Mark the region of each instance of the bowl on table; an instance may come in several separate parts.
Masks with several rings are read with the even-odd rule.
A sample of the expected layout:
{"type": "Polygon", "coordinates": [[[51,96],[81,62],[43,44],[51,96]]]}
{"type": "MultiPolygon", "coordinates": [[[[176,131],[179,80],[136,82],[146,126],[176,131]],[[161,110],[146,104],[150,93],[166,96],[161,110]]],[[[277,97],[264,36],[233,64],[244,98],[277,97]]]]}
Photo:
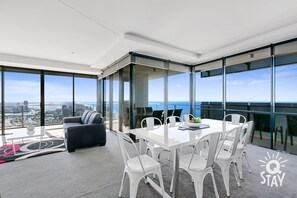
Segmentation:
{"type": "Polygon", "coordinates": [[[188,125],[189,127],[198,128],[200,127],[202,123],[193,123],[189,122],[188,125]]]}

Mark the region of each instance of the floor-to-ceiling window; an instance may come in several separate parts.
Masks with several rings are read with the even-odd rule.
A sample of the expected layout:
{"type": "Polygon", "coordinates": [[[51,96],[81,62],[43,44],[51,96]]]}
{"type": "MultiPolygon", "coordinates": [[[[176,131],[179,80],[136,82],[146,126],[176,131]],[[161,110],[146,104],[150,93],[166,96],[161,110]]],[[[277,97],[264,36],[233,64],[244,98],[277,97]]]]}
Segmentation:
{"type": "Polygon", "coordinates": [[[25,127],[30,124],[35,125],[33,126],[63,124],[63,117],[73,116],[74,102],[76,99],[76,110],[75,115],[81,115],[84,109],[91,109],[96,110],[97,96],[97,76],[92,75],[65,73],[11,67],[1,66],[0,85],[0,102],[4,109],[3,116],[2,113],[2,107],[0,111],[0,127],[2,129],[2,133],[6,133],[5,129],[9,129],[25,127]],[[82,104],[85,108],[80,108],[82,104]],[[43,109],[45,113],[42,115],[43,109]],[[2,121],[4,123],[2,128],[2,121]],[[2,92],[3,96],[3,101],[2,98],[2,92]]]}
{"type": "Polygon", "coordinates": [[[189,114],[190,112],[190,92],[189,94],[190,88],[190,77],[189,68],[185,68],[185,72],[172,71],[168,70],[168,110],[173,110],[173,115],[175,116],[182,117],[183,114],[189,114]]]}
{"type": "Polygon", "coordinates": [[[103,84],[104,88],[102,89],[104,89],[103,110],[103,115],[105,119],[105,123],[107,128],[111,127],[109,126],[110,120],[110,82],[109,77],[108,77],[103,80],[104,86],[103,84]]]}
{"type": "Polygon", "coordinates": [[[114,74],[113,73],[112,93],[113,91],[112,96],[112,129],[115,130],[119,131],[119,74],[118,72],[114,74]]]}
{"type": "Polygon", "coordinates": [[[196,117],[216,119],[222,119],[223,115],[223,78],[222,61],[220,60],[198,66],[200,71],[196,72],[196,94],[195,115],[196,117]]]}
{"type": "Polygon", "coordinates": [[[54,75],[49,73],[44,76],[44,81],[45,103],[45,125],[62,124],[63,122],[63,118],[66,117],[73,116],[73,76],[64,74],[58,75],[54,75]]]}
{"type": "Polygon", "coordinates": [[[271,146],[271,131],[270,127],[271,97],[271,64],[272,62],[270,56],[271,51],[270,48],[266,48],[260,50],[232,57],[226,59],[226,114],[233,113],[241,114],[247,118],[247,120],[254,120],[255,124],[255,130],[252,136],[251,141],[255,144],[270,148],[271,146]]]}
{"type": "Polygon", "coordinates": [[[280,45],[275,47],[276,58],[275,59],[275,102],[276,100],[275,109],[276,114],[275,119],[275,129],[276,127],[275,135],[274,148],[280,150],[284,150],[291,153],[297,154],[297,94],[296,90],[297,78],[297,42],[293,42],[280,45]]]}
{"type": "Polygon", "coordinates": [[[123,100],[124,98],[123,105],[123,110],[122,108],[123,113],[122,130],[124,132],[128,132],[128,131],[130,128],[130,110],[129,112],[130,104],[130,66],[129,66],[122,68],[122,73],[123,85],[122,85],[124,90],[123,91],[123,100]]]}
{"type": "MultiPolygon", "coordinates": [[[[162,69],[151,67],[136,65],[135,70],[135,124],[136,128],[140,128],[140,124],[143,118],[147,117],[148,115],[156,117],[163,121],[164,121],[164,83],[164,79],[165,71],[162,69]]],[[[169,109],[167,115],[171,115],[173,110],[169,111],[169,109]]]]}
{"type": "Polygon", "coordinates": [[[81,116],[86,109],[92,110],[96,110],[97,106],[97,80],[94,78],[74,77],[74,93],[75,99],[74,97],[75,105],[75,116],[81,116]]]}
{"type": "Polygon", "coordinates": [[[35,71],[26,72],[22,70],[14,69],[6,69],[4,72],[4,77],[5,81],[4,85],[5,117],[5,129],[13,128],[26,127],[29,123],[39,127],[41,121],[40,108],[40,73],[35,71]]]}

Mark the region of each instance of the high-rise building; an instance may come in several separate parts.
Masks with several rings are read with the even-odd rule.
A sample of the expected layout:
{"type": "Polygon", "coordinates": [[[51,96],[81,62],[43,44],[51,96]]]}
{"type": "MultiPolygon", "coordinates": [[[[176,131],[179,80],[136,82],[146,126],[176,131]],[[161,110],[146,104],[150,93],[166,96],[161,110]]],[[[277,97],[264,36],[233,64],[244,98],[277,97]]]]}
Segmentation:
{"type": "Polygon", "coordinates": [[[25,101],[23,102],[24,106],[24,112],[29,112],[28,103],[28,101],[25,101]]]}
{"type": "Polygon", "coordinates": [[[69,117],[70,115],[70,110],[67,105],[62,105],[62,117],[69,117]]]}

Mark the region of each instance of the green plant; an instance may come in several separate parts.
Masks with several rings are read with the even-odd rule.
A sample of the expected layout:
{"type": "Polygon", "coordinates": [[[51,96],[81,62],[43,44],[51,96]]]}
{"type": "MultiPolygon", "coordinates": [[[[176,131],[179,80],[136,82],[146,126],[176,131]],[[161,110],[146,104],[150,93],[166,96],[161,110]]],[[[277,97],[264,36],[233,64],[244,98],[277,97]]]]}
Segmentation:
{"type": "Polygon", "coordinates": [[[201,118],[199,117],[195,118],[192,118],[191,122],[192,120],[192,123],[200,123],[201,122],[201,118]]]}

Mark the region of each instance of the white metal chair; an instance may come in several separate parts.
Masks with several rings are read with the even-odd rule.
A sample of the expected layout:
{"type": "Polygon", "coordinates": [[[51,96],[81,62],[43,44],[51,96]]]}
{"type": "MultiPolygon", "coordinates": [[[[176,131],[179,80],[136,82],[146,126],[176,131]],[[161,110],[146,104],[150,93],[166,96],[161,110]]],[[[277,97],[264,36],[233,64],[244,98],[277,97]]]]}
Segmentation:
{"type": "Polygon", "coordinates": [[[191,114],[184,114],[183,117],[184,123],[187,124],[190,122],[191,118],[195,118],[195,116],[191,114]]]}
{"type": "MultiPolygon", "coordinates": [[[[221,170],[223,179],[227,194],[227,196],[230,196],[229,179],[229,169],[232,162],[234,166],[234,172],[235,176],[238,186],[241,186],[239,177],[238,168],[236,163],[235,158],[236,149],[238,144],[241,131],[241,126],[233,129],[229,131],[222,141],[218,144],[220,144],[217,157],[215,161],[219,166],[221,170]],[[232,141],[231,149],[227,150],[224,149],[224,143],[229,134],[232,134],[230,133],[234,134],[234,137],[232,141]]],[[[208,150],[208,147],[207,149],[201,150],[201,156],[206,156],[206,154],[208,150]]]]}
{"type": "MultiPolygon", "coordinates": [[[[146,129],[149,130],[153,130],[159,128],[162,124],[161,120],[155,117],[146,117],[148,118],[144,118],[141,122],[141,127],[145,129],[144,124],[146,121],[146,129]],[[161,124],[159,125],[155,126],[155,120],[161,124]]],[[[160,154],[164,149],[157,145],[149,142],[147,142],[146,149],[146,154],[150,149],[153,158],[158,161],[160,154]]]]}
{"type": "Polygon", "coordinates": [[[124,171],[119,192],[119,197],[123,196],[122,195],[123,187],[126,173],[127,174],[128,174],[130,182],[130,198],[136,198],[137,193],[138,185],[141,179],[150,174],[157,174],[160,182],[160,185],[163,198],[164,196],[164,187],[162,175],[161,170],[161,165],[155,160],[149,156],[145,154],[143,155],[139,155],[138,151],[134,143],[129,136],[126,135],[121,132],[117,132],[118,141],[119,141],[120,148],[125,165],[124,171]],[[125,145],[125,140],[126,140],[132,143],[133,147],[136,152],[136,156],[135,157],[131,157],[128,152],[125,145]]]}
{"type": "Polygon", "coordinates": [[[241,186],[239,177],[238,168],[235,159],[235,155],[240,136],[241,130],[242,127],[238,127],[229,131],[225,137],[225,138],[222,143],[220,150],[219,150],[217,158],[215,162],[220,166],[224,183],[226,189],[227,195],[228,196],[230,196],[229,177],[230,175],[229,171],[231,163],[233,163],[234,173],[238,186],[241,186]],[[231,147],[232,148],[227,151],[222,149],[222,147],[229,134],[234,134],[234,137],[233,142],[231,147]]]}
{"type": "Polygon", "coordinates": [[[243,115],[237,114],[226,114],[228,115],[224,116],[223,122],[226,122],[229,117],[231,117],[231,124],[235,125],[239,125],[241,123],[245,124],[246,123],[246,119],[243,115]],[[243,122],[240,121],[242,120],[243,122]]]}
{"type": "MultiPolygon", "coordinates": [[[[226,124],[237,125],[244,125],[246,123],[246,119],[243,115],[237,114],[228,114],[224,116],[223,121],[223,132],[226,136],[226,124]],[[226,121],[229,119],[230,119],[230,121],[226,121]]],[[[229,133],[227,139],[231,139],[231,141],[234,137],[234,134],[233,133],[229,133]]]]}
{"type": "Polygon", "coordinates": [[[208,134],[202,137],[196,142],[195,147],[195,148],[192,154],[189,154],[181,156],[180,161],[180,168],[188,172],[191,176],[193,181],[194,181],[195,193],[197,198],[202,198],[203,196],[203,183],[204,179],[207,174],[210,174],[212,178],[214,187],[215,195],[217,198],[219,197],[214,177],[213,168],[213,164],[216,157],[218,143],[222,135],[222,132],[218,132],[214,133],[208,134]],[[209,148],[205,158],[197,154],[196,149],[197,147],[201,142],[206,140],[206,138],[209,142],[209,148]]]}
{"type": "Polygon", "coordinates": [[[170,116],[166,118],[165,123],[168,127],[174,127],[181,124],[180,122],[180,117],[176,116],[170,116]],[[179,120],[179,123],[176,122],[176,118],[177,119],[179,120]]]}
{"type": "MultiPolygon", "coordinates": [[[[239,172],[239,175],[240,179],[243,179],[242,167],[243,165],[243,158],[244,156],[248,167],[249,173],[251,173],[251,170],[250,165],[247,158],[246,147],[250,139],[254,124],[254,122],[252,121],[248,121],[242,128],[239,143],[238,143],[235,155],[235,160],[237,164],[239,172]]],[[[227,139],[224,143],[225,146],[227,146],[227,148],[231,149],[232,141],[228,140],[227,139]]]]}

